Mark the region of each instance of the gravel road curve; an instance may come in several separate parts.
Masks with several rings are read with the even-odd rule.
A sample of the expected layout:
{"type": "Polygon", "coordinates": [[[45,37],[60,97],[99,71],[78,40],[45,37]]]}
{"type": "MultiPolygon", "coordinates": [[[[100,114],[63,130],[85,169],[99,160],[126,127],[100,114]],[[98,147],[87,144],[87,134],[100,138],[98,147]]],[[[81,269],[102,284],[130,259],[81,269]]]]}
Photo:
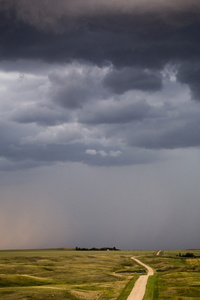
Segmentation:
{"type": "Polygon", "coordinates": [[[153,269],[147,265],[143,263],[139,260],[134,257],[131,258],[138,263],[146,268],[148,272],[147,275],[141,275],[136,282],[130,294],[127,299],[128,300],[142,300],[144,296],[146,289],[146,287],[149,276],[152,276],[154,273],[153,269]]]}

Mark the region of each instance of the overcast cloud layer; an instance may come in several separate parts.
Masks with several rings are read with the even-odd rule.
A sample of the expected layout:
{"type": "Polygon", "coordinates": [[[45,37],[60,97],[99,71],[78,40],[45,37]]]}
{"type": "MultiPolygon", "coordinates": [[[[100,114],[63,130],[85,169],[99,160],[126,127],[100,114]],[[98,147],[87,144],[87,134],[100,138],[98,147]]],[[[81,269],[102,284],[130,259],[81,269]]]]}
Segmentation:
{"type": "MultiPolygon", "coordinates": [[[[12,204],[13,176],[21,176],[20,187],[25,177],[32,179],[33,168],[37,168],[38,178],[45,178],[44,170],[60,170],[60,176],[64,175],[63,167],[67,162],[71,168],[79,169],[81,174],[90,174],[88,166],[93,166],[94,178],[101,167],[104,174],[111,168],[111,172],[127,170],[123,185],[130,176],[137,178],[136,173],[132,174],[128,168],[146,168],[147,172],[156,165],[161,175],[161,165],[174,160],[174,166],[181,164],[177,153],[183,153],[188,157],[199,158],[200,134],[200,4],[198,0],[188,1],[139,1],[87,0],[72,1],[60,0],[56,1],[0,0],[0,167],[2,179],[6,176],[6,183],[11,191],[9,197],[5,189],[1,201],[3,206],[6,200],[12,204]]],[[[66,203],[59,195],[60,206],[55,217],[57,221],[61,212],[67,210],[67,203],[77,203],[71,207],[72,215],[67,217],[65,225],[75,216],[80,218],[79,226],[86,216],[82,213],[78,214],[76,209],[81,202],[80,196],[66,191],[64,182],[60,190],[67,193],[66,203]]],[[[168,190],[166,197],[166,201],[158,216],[152,215],[156,220],[158,227],[166,211],[168,217],[172,204],[168,190]]],[[[34,243],[17,243],[7,238],[5,230],[2,239],[2,247],[34,247],[34,243]]],[[[124,219],[130,209],[129,204],[131,192],[129,185],[125,202],[116,206],[116,216],[124,206],[124,219]]],[[[44,244],[35,231],[33,241],[39,241],[37,247],[56,245],[64,240],[50,239],[48,243],[44,244]]],[[[158,185],[151,184],[147,190],[151,190],[150,203],[158,204],[160,200],[158,195],[154,198],[158,185]]],[[[83,200],[94,219],[90,225],[93,229],[98,209],[91,208],[90,200],[83,200]]],[[[113,197],[109,196],[107,205],[111,207],[113,199],[117,197],[115,191],[120,183],[119,179],[113,179],[113,197]]],[[[152,248],[154,243],[140,242],[138,218],[137,240],[139,247],[152,248]]],[[[72,230],[67,243],[78,243],[79,234],[72,230]]],[[[130,234],[128,238],[119,238],[121,247],[131,247],[130,234]]],[[[78,173],[70,179],[72,190],[77,186],[76,181],[84,177],[78,173]]],[[[112,214],[106,212],[102,231],[113,228],[107,224],[112,214]]],[[[137,169],[141,177],[140,186],[145,188],[146,179],[144,169],[137,169]]],[[[131,227],[131,220],[119,230],[121,235],[131,227]]],[[[20,203],[20,207],[28,207],[24,196],[19,194],[17,199],[23,198],[20,203]]],[[[2,228],[7,227],[12,238],[13,223],[6,227],[6,221],[2,221],[2,228]]],[[[175,191],[172,198],[181,200],[181,188],[175,191]]],[[[139,200],[139,192],[135,190],[133,204],[147,200],[139,200]]],[[[41,200],[45,189],[41,186],[36,196],[41,200]]],[[[47,176],[50,184],[56,188],[56,179],[47,176]]],[[[91,228],[85,238],[92,245],[91,228]]],[[[191,229],[200,224],[194,217],[191,229]]],[[[182,217],[174,216],[175,222],[170,224],[178,224],[182,217]]],[[[145,234],[146,223],[142,228],[143,238],[149,240],[145,234]]],[[[28,202],[30,207],[40,208],[32,201],[28,202]]],[[[142,216],[142,205],[138,204],[138,214],[142,216]]],[[[93,197],[95,193],[90,191],[84,198],[93,197]]],[[[49,202],[56,207],[55,199],[50,197],[49,202]]],[[[197,204],[193,188],[191,199],[197,204]]],[[[30,183],[22,187],[24,195],[30,183]]],[[[180,238],[177,248],[185,245],[180,238]]],[[[20,220],[20,211],[13,219],[20,220]]],[[[45,224],[51,224],[52,220],[48,217],[45,224]]],[[[60,225],[54,228],[55,232],[61,230],[60,225]]],[[[98,189],[98,178],[93,185],[98,189]]],[[[196,170],[194,183],[199,176],[196,170]]],[[[9,209],[5,208],[5,215],[9,214],[9,209]]],[[[160,247],[155,235],[154,242],[160,247]]],[[[45,208],[48,203],[42,199],[45,208]]],[[[95,226],[97,233],[101,226],[95,226]]],[[[197,239],[194,233],[192,243],[197,239]]],[[[194,242],[192,247],[200,247],[194,242]]],[[[34,199],[32,190],[29,196],[34,199]]],[[[105,193],[110,189],[105,187],[105,193]]],[[[175,236],[173,242],[176,248],[175,236]]]]}

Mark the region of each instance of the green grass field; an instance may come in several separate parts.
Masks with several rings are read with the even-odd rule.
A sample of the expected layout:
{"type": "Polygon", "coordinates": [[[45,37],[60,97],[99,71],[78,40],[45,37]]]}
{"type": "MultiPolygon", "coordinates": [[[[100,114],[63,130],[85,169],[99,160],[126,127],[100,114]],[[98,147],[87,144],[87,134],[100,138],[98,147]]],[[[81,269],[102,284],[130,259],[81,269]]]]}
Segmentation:
{"type": "Polygon", "coordinates": [[[188,252],[192,252],[195,256],[200,256],[200,250],[188,250],[184,251],[167,251],[161,252],[160,256],[153,257],[150,255],[143,258],[144,262],[154,268],[156,272],[154,276],[150,279],[147,286],[147,291],[144,300],[157,299],[189,300],[196,299],[194,300],[200,299],[200,258],[192,258],[178,257],[179,253],[184,254],[188,252]]]}
{"type": "Polygon", "coordinates": [[[0,251],[0,299],[13,299],[17,300],[28,299],[126,299],[124,295],[129,294],[131,289],[139,275],[133,272],[143,269],[130,259],[131,256],[129,252],[117,251],[83,251],[55,250],[30,250],[28,251],[0,251]]]}
{"type": "MultiPolygon", "coordinates": [[[[54,249],[50,250],[0,251],[0,299],[10,300],[41,299],[87,299],[91,300],[100,299],[109,299],[126,300],[135,282],[140,275],[138,272],[144,272],[144,268],[136,264],[130,257],[137,256],[140,260],[154,268],[156,274],[148,280],[147,292],[144,300],[155,299],[166,299],[183,300],[200,299],[200,260],[197,258],[185,258],[177,256],[181,251],[165,251],[160,253],[160,256],[156,256],[156,252],[152,251],[77,251],[66,249],[54,249]]],[[[200,251],[195,250],[191,250],[196,256],[200,256],[200,251]]]]}

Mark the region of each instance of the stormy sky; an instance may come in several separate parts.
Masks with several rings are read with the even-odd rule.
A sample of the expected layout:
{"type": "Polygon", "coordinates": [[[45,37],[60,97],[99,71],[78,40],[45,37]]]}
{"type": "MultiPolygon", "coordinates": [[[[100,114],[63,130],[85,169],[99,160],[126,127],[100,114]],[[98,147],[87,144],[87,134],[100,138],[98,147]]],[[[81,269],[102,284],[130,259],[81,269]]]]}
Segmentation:
{"type": "Polygon", "coordinates": [[[200,5],[199,0],[167,0],[98,0],[0,0],[0,249],[64,247],[117,247],[121,249],[179,249],[200,248],[199,219],[200,199],[200,150],[200,5]]]}

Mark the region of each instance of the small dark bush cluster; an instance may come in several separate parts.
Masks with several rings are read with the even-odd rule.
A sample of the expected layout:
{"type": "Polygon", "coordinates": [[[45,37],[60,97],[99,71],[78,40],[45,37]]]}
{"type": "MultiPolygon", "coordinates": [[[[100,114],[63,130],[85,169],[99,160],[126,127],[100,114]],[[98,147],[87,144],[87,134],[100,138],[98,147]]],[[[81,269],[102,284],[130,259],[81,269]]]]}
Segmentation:
{"type": "Polygon", "coordinates": [[[192,258],[196,258],[196,256],[192,253],[187,252],[186,254],[182,254],[182,256],[180,252],[178,256],[181,257],[192,258]]]}

